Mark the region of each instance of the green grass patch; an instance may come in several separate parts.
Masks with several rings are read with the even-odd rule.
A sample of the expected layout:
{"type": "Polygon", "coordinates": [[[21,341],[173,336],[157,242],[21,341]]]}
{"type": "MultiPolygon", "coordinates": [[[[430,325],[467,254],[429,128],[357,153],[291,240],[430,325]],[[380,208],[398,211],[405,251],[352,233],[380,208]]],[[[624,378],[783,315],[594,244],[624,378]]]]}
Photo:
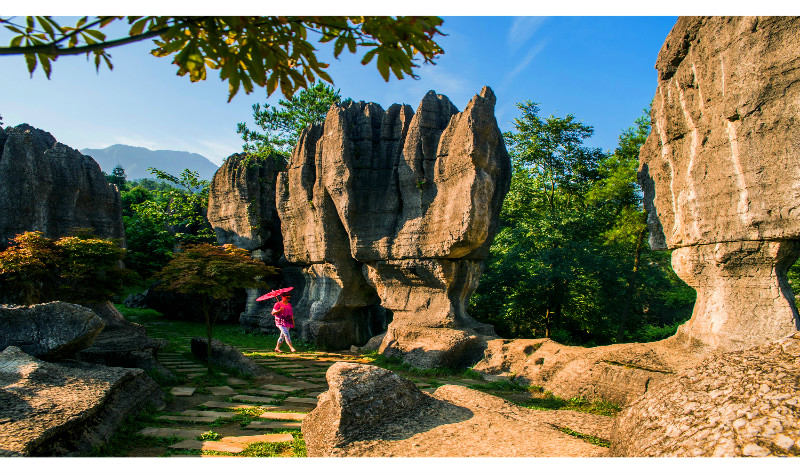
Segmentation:
{"type": "Polygon", "coordinates": [[[575,398],[565,399],[555,396],[548,392],[540,397],[532,397],[530,400],[522,402],[515,402],[515,404],[534,409],[553,410],[569,410],[607,416],[613,416],[621,410],[619,406],[610,402],[598,399],[590,401],[582,398],[575,398]]]}
{"type": "Polygon", "coordinates": [[[128,416],[120,425],[108,442],[92,450],[87,456],[100,457],[110,457],[125,456],[134,447],[157,447],[171,444],[176,442],[178,438],[159,438],[143,436],[137,433],[142,429],[156,422],[157,411],[152,405],[148,404],[139,414],[128,416]]]}
{"type": "Polygon", "coordinates": [[[200,434],[200,436],[196,439],[206,441],[204,440],[215,441],[220,440],[221,436],[219,433],[212,431],[214,430],[210,430],[200,434]]]}
{"type": "Polygon", "coordinates": [[[561,427],[556,425],[552,425],[553,427],[562,432],[573,437],[575,437],[594,445],[607,448],[610,447],[610,442],[609,440],[586,434],[581,433],[573,430],[566,427],[561,427]]]}
{"type": "Polygon", "coordinates": [[[136,322],[146,321],[148,322],[160,319],[163,315],[162,313],[150,308],[132,308],[128,307],[123,304],[114,304],[117,310],[128,320],[136,322]]]}
{"type": "Polygon", "coordinates": [[[399,373],[405,373],[405,375],[410,375],[435,378],[440,377],[460,377],[473,378],[472,374],[476,372],[469,370],[446,368],[436,368],[424,369],[415,367],[404,362],[399,358],[388,357],[373,351],[360,356],[369,361],[370,364],[399,373]]]}

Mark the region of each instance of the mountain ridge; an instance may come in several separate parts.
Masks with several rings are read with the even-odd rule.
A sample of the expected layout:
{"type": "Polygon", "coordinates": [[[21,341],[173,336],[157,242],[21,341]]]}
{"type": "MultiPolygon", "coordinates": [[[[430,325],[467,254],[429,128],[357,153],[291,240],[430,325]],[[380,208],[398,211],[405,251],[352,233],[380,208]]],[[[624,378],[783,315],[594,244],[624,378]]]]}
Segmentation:
{"type": "Polygon", "coordinates": [[[110,174],[117,165],[121,166],[125,171],[128,180],[134,180],[142,178],[156,178],[146,170],[149,166],[177,176],[186,168],[197,171],[202,179],[210,181],[218,167],[205,156],[191,152],[172,150],[152,150],[147,148],[122,144],[114,144],[101,149],[89,148],[80,149],[81,153],[92,157],[100,166],[104,173],[110,174]]]}

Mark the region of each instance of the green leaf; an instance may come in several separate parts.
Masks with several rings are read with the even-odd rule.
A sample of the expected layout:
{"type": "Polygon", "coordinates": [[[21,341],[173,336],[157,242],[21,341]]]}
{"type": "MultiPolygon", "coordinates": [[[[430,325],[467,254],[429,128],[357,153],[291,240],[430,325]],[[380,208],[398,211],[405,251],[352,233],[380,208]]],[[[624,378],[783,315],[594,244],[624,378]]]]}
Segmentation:
{"type": "Polygon", "coordinates": [[[106,36],[105,34],[97,30],[85,30],[85,32],[98,40],[102,41],[105,40],[106,36]]]}
{"type": "Polygon", "coordinates": [[[389,69],[389,65],[384,55],[379,54],[377,60],[377,68],[379,72],[385,81],[388,82],[390,73],[389,69]]]}
{"type": "Polygon", "coordinates": [[[28,70],[32,78],[32,76],[37,64],[37,62],[35,54],[31,53],[26,53],[24,56],[25,58],[28,70]]]}
{"type": "Polygon", "coordinates": [[[367,65],[378,51],[378,48],[373,48],[375,49],[370,50],[366,53],[365,54],[362,59],[361,62],[362,65],[367,65]]]}

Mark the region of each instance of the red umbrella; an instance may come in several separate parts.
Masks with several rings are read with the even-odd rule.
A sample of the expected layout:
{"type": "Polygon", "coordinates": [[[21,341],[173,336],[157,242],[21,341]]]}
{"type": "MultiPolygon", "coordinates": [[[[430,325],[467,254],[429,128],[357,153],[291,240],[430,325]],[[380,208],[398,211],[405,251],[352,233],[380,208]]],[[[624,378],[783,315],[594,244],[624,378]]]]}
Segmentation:
{"type": "Polygon", "coordinates": [[[271,291],[257,298],[256,301],[263,301],[267,300],[271,298],[275,298],[289,292],[295,288],[293,287],[284,288],[271,291]]]}

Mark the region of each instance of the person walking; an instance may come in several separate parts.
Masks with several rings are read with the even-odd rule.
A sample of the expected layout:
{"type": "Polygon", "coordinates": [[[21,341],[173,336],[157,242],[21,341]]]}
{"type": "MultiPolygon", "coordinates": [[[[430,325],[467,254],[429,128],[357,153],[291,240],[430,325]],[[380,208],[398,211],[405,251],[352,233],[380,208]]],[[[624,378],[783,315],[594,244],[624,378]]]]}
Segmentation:
{"type": "Polygon", "coordinates": [[[275,352],[282,352],[280,348],[282,342],[285,341],[293,354],[296,351],[292,344],[289,333],[289,328],[294,328],[293,309],[290,302],[291,297],[288,293],[282,295],[281,300],[275,304],[271,313],[275,318],[275,323],[280,332],[280,335],[275,348],[275,352]]]}

